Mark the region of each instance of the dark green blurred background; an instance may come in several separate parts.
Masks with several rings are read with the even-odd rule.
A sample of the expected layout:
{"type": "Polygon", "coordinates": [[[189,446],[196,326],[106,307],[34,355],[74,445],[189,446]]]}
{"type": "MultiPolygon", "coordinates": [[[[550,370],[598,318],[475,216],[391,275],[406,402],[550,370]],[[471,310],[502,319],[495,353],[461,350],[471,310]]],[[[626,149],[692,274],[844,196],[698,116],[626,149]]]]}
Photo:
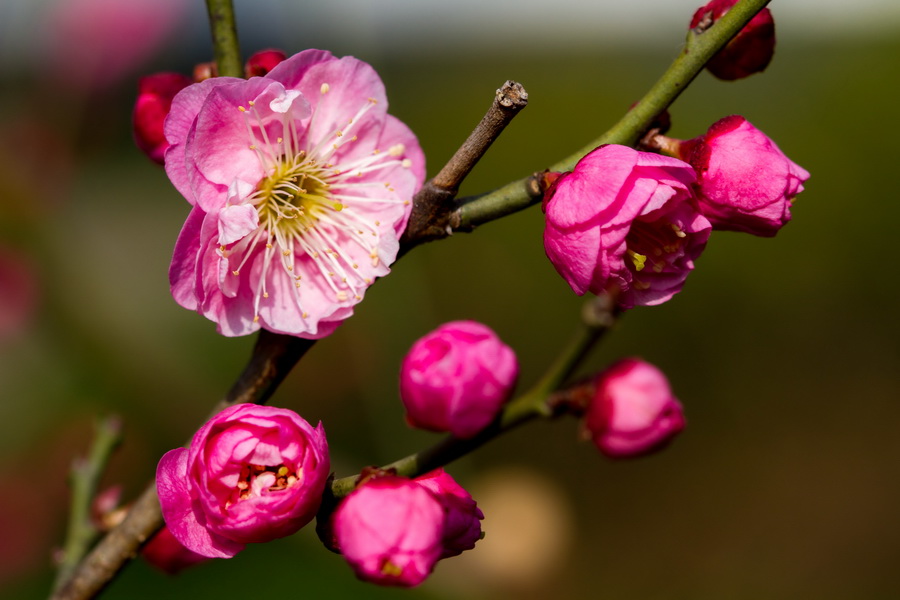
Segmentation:
{"type": "MultiPolygon", "coordinates": [[[[686,409],[690,427],[665,453],[632,462],[612,464],[579,439],[576,422],[537,423],[512,433],[449,468],[484,507],[486,539],[465,556],[440,563],[432,579],[415,591],[386,590],[358,583],[340,558],[322,549],[310,528],[277,543],[251,547],[232,560],[210,562],[172,579],[135,560],[107,592],[109,598],[189,598],[234,595],[297,598],[472,598],[847,599],[900,597],[900,402],[900,321],[897,317],[898,152],[894,135],[900,62],[900,27],[863,35],[805,35],[797,20],[781,29],[775,59],[766,73],[728,85],[704,73],[672,108],[674,137],[693,138],[723,115],[743,114],[813,175],[794,207],[794,220],[774,240],[717,232],[681,294],[661,307],[632,310],[589,361],[587,372],[625,355],[639,355],[663,368],[686,409]]],[[[129,117],[139,73],[190,69],[210,57],[208,34],[195,10],[161,45],[112,84],[85,88],[64,84],[23,46],[21,62],[6,54],[0,87],[0,246],[30,264],[38,288],[35,310],[0,342],[0,596],[40,599],[51,585],[51,551],[62,539],[68,500],[65,479],[69,461],[88,447],[94,415],[116,413],[124,419],[126,439],[104,482],[123,485],[126,499],[136,495],[153,475],[158,456],[189,437],[242,368],[254,340],[221,338],[208,321],[177,306],[168,294],[167,261],[189,206],[131,142],[129,117]]],[[[305,358],[272,401],[325,424],[338,476],[407,454],[439,438],[406,428],[396,390],[399,361],[415,339],[449,319],[477,319],[489,325],[519,353],[523,389],[532,384],[573,331],[581,304],[543,256],[541,211],[535,208],[467,234],[419,248],[397,264],[393,274],[371,289],[355,316],[305,358]]],[[[394,113],[419,134],[432,176],[488,108],[495,90],[507,79],[521,81],[531,102],[473,173],[462,193],[478,193],[545,167],[603,132],[659,76],[678,51],[694,2],[680,2],[684,16],[631,41],[566,44],[565,31],[532,32],[513,43],[405,46],[385,35],[357,35],[363,27],[318,29],[311,19],[275,23],[238,1],[245,54],[274,45],[292,53],[314,44],[367,60],[380,70],[394,113]]],[[[422,40],[441,23],[425,23],[415,32],[422,40]]]]}

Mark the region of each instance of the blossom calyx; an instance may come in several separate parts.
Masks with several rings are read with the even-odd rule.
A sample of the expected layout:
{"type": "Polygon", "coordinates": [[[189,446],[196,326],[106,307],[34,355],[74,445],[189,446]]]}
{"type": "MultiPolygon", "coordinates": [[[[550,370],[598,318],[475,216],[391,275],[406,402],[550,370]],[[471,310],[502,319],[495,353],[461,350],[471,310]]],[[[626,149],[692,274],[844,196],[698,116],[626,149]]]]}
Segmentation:
{"type": "Polygon", "coordinates": [[[588,404],[584,419],[585,432],[603,454],[611,458],[632,458],[651,453],[665,446],[684,428],[685,422],[681,405],[673,395],[665,375],[656,367],[639,359],[630,358],[617,361],[596,377],[595,391],[588,404]]]}
{"type": "Polygon", "coordinates": [[[664,303],[680,290],[696,259],[704,250],[711,228],[710,223],[698,210],[692,197],[692,186],[696,177],[691,166],[677,159],[639,151],[621,145],[604,145],[590,152],[577,163],[573,171],[556,180],[545,197],[545,221],[544,242],[545,252],[555,268],[577,294],[609,292],[615,294],[621,309],[664,303]]]}
{"type": "Polygon", "coordinates": [[[286,409],[250,404],[240,404],[228,408],[216,415],[195,434],[189,447],[172,450],[163,456],[157,468],[157,489],[164,519],[173,536],[189,550],[207,557],[230,558],[248,543],[265,542],[294,533],[315,516],[330,470],[327,441],[321,424],[314,428],[295,412],[286,409]]]}
{"type": "Polygon", "coordinates": [[[809,173],[786,156],[772,140],[743,117],[734,115],[722,119],[713,124],[703,136],[681,143],[678,150],[679,156],[693,166],[697,174],[696,195],[701,211],[710,221],[716,230],[741,231],[764,237],[774,236],[791,218],[792,201],[804,188],[803,184],[809,177],[809,173]]]}
{"type": "MultiPolygon", "coordinates": [[[[763,71],[768,65],[774,53],[775,39],[774,21],[769,8],[763,8],[706,64],[706,68],[717,78],[730,81],[746,77],[754,73],[763,71]]],[[[690,24],[691,29],[699,28],[706,29],[728,12],[739,0],[712,0],[695,12],[690,24]]]]}
{"type": "Polygon", "coordinates": [[[361,484],[342,501],[332,516],[333,535],[338,548],[359,578],[376,584],[410,587],[420,584],[427,578],[442,555],[445,517],[444,509],[437,497],[419,483],[403,477],[388,475],[370,479],[361,484]]]}
{"type": "Polygon", "coordinates": [[[432,431],[449,432],[460,438],[471,438],[496,418],[505,402],[510,398],[518,376],[518,363],[514,352],[488,326],[472,321],[456,321],[445,324],[415,342],[403,360],[400,376],[400,396],[406,410],[406,418],[410,425],[432,431]]]}

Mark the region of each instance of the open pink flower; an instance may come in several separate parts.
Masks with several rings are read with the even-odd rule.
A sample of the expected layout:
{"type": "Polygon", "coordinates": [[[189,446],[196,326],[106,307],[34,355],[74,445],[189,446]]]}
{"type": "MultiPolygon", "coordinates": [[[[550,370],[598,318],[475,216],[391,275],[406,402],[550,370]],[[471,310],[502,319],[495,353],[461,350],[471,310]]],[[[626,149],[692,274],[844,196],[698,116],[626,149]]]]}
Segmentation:
{"type": "Polygon", "coordinates": [[[637,359],[624,359],[615,363],[597,377],[595,394],[588,405],[585,417],[585,430],[602,453],[613,458],[630,458],[644,455],[659,449],[669,443],[673,437],[683,430],[685,423],[681,405],[672,394],[668,381],[663,373],[653,365],[637,359]]]}
{"type": "Polygon", "coordinates": [[[680,290],[696,259],[705,247],[712,226],[694,204],[691,188],[696,176],[690,165],[673,158],[638,151],[620,145],[606,145],[595,149],[579,161],[572,172],[561,175],[545,194],[546,227],[544,234],[545,251],[556,269],[577,294],[617,291],[621,308],[664,303],[680,290]]]}
{"type": "Polygon", "coordinates": [[[442,554],[445,517],[444,508],[435,495],[415,481],[397,476],[383,476],[367,480],[344,499],[333,514],[333,532],[338,548],[360,579],[382,585],[416,586],[427,578],[442,554]]]}
{"type": "Polygon", "coordinates": [[[231,336],[244,335],[260,329],[314,339],[327,335],[349,316],[375,278],[388,274],[411,209],[411,199],[424,179],[424,157],[415,137],[406,126],[386,112],[386,98],[382,82],[371,66],[352,57],[336,58],[326,51],[306,50],[278,64],[265,76],[245,80],[223,77],[208,79],[184,89],[174,100],[164,129],[170,146],[166,153],[166,170],[172,182],[193,206],[176,244],[169,274],[174,300],[216,322],[220,333],[231,336]]]}
{"type": "Polygon", "coordinates": [[[406,409],[406,418],[410,425],[432,431],[447,432],[462,438],[472,437],[493,421],[511,395],[517,379],[519,368],[515,353],[488,326],[472,321],[455,321],[443,325],[415,342],[403,361],[400,376],[400,397],[406,409]]]}
{"type": "Polygon", "coordinates": [[[711,222],[714,229],[740,231],[760,236],[774,236],[791,218],[790,208],[794,197],[804,190],[803,184],[809,177],[809,173],[786,157],[773,141],[741,116],[733,115],[722,119],[713,124],[704,135],[678,145],[678,155],[692,164],[697,173],[697,198],[702,212],[711,222]]]}
{"type": "Polygon", "coordinates": [[[482,538],[481,520],[485,517],[470,494],[451,477],[442,467],[431,472],[413,479],[418,483],[433,493],[443,505],[446,517],[444,524],[442,544],[443,548],[441,559],[459,555],[464,551],[474,548],[476,542],[482,538]]]}
{"type": "MultiPolygon", "coordinates": [[[[729,81],[739,79],[764,70],[770,62],[774,53],[775,39],[774,21],[769,8],[763,8],[737,34],[728,44],[707,62],[706,67],[712,75],[720,79],[729,81]]],[[[708,16],[714,24],[735,5],[738,0],[712,0],[695,12],[690,24],[691,29],[697,27],[708,16]]]]}
{"type": "Polygon", "coordinates": [[[188,449],[179,448],[166,453],[160,461],[157,470],[157,488],[164,519],[173,536],[189,550],[206,557],[228,558],[236,554],[248,543],[265,542],[294,533],[313,518],[319,506],[330,468],[327,443],[321,423],[315,428],[291,410],[250,404],[239,404],[226,409],[207,422],[194,436],[188,449]]]}

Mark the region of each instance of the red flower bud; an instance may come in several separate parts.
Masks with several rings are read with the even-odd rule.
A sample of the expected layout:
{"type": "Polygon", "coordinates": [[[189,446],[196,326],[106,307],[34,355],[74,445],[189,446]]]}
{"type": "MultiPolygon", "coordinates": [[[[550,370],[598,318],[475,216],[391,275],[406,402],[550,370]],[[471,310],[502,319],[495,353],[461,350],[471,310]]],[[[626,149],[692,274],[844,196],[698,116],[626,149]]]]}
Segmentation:
{"type": "Polygon", "coordinates": [[[270,72],[273,68],[287,58],[286,54],[280,50],[272,49],[268,49],[253,54],[247,61],[245,65],[245,76],[248,78],[255,76],[264,76],[270,72]]]}
{"type": "Polygon", "coordinates": [[[684,428],[685,423],[681,405],[672,394],[666,376],[653,365],[637,359],[630,358],[618,361],[597,377],[595,393],[588,406],[585,418],[585,430],[601,452],[611,458],[630,458],[645,455],[663,447],[684,428]]]}
{"type": "MultiPolygon", "coordinates": [[[[764,8],[752,18],[746,26],[721,50],[707,63],[706,68],[717,78],[730,81],[746,77],[754,73],[763,71],[768,65],[774,53],[775,39],[774,21],[769,8],[764,8]]],[[[736,4],[738,0],[713,0],[696,11],[690,25],[692,29],[699,27],[705,29],[722,17],[736,4]]]]}
{"type": "Polygon", "coordinates": [[[191,84],[191,79],[179,73],[163,72],[142,77],[139,81],[138,94],[133,113],[133,131],[136,145],[155,162],[163,165],[165,151],[169,145],[163,131],[163,124],[169,112],[174,96],[185,87],[191,84]]]}

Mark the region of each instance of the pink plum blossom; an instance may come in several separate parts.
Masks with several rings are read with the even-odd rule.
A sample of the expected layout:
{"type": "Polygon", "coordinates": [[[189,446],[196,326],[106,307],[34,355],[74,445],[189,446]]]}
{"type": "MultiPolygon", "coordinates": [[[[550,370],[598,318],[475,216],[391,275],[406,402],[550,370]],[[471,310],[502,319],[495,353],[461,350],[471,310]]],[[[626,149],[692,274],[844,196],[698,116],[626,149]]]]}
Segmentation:
{"type": "Polygon", "coordinates": [[[471,495],[450,476],[442,467],[427,474],[414,478],[415,481],[433,493],[443,505],[446,517],[444,523],[443,544],[443,552],[441,558],[456,556],[467,550],[474,548],[476,542],[482,538],[481,522],[484,518],[482,511],[478,508],[471,495]]]}
{"type": "MultiPolygon", "coordinates": [[[[707,62],[706,67],[715,77],[724,80],[736,80],[764,70],[770,62],[774,53],[775,39],[774,21],[769,8],[763,8],[712,59],[707,62]]],[[[734,6],[738,0],[713,0],[696,11],[689,26],[695,29],[708,16],[712,23],[716,22],[734,6]]]]}
{"type": "Polygon", "coordinates": [[[162,72],[142,77],[138,84],[138,94],[132,116],[134,139],[139,148],[155,162],[163,165],[165,152],[169,145],[164,135],[163,124],[169,112],[173,98],[180,91],[191,84],[191,78],[178,73],[162,72]]]}
{"type": "Polygon", "coordinates": [[[432,431],[449,432],[460,438],[472,437],[494,420],[513,391],[518,375],[518,363],[514,352],[488,326],[472,321],[455,321],[443,325],[414,343],[402,363],[400,379],[400,394],[410,425],[432,431]]]}
{"type": "Polygon", "coordinates": [[[249,404],[240,404],[225,409],[205,424],[194,436],[188,449],[179,448],[166,453],[160,461],[157,470],[157,488],[164,519],[173,536],[189,550],[206,557],[228,558],[236,554],[248,543],[265,542],[294,533],[313,518],[319,506],[330,468],[327,443],[321,423],[315,429],[297,414],[287,409],[249,404]]]}
{"type": "Polygon", "coordinates": [[[683,430],[685,423],[681,405],[673,395],[665,375],[655,366],[637,359],[630,358],[618,361],[598,376],[594,395],[588,405],[585,417],[585,430],[602,453],[613,458],[630,458],[644,455],[659,449],[669,443],[673,437],[683,430]]]}
{"type": "Polygon", "coordinates": [[[443,553],[443,543],[445,516],[444,508],[438,498],[422,485],[407,478],[388,475],[370,479],[359,486],[344,499],[333,514],[333,533],[338,548],[360,579],[382,585],[416,586],[426,579],[443,553]]]}
{"type": "Polygon", "coordinates": [[[682,161],[617,145],[606,145],[593,150],[578,162],[573,171],[560,176],[547,191],[544,201],[545,221],[544,243],[546,254],[556,269],[577,294],[615,292],[621,308],[664,303],[679,291],[706,244],[711,228],[710,223],[698,210],[692,197],[691,185],[695,179],[694,169],[682,161]]]}
{"type": "Polygon", "coordinates": [[[786,157],[773,141],[743,117],[734,115],[719,120],[711,126],[705,135],[682,143],[678,147],[678,156],[691,163],[697,173],[697,197],[701,211],[711,222],[714,229],[741,231],[760,236],[774,236],[791,218],[790,208],[794,197],[804,190],[803,184],[809,177],[809,173],[786,157]]]}
{"type": "Polygon", "coordinates": [[[371,66],[352,57],[336,58],[326,51],[306,50],[276,65],[266,76],[246,80],[223,77],[210,78],[184,89],[174,100],[164,129],[170,145],[164,162],[171,181],[193,206],[177,242],[169,274],[174,300],[216,322],[220,333],[230,336],[244,335],[260,329],[314,339],[329,335],[353,310],[375,278],[388,274],[411,210],[411,199],[424,179],[424,156],[413,133],[388,113],[383,84],[371,66]]]}

